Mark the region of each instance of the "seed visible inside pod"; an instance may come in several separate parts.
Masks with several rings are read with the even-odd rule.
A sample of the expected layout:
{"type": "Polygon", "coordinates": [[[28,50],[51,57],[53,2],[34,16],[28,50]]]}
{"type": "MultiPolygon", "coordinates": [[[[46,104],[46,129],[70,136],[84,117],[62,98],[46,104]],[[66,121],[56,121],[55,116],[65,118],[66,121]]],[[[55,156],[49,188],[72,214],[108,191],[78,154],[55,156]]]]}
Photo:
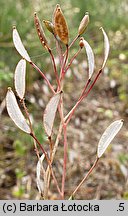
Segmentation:
{"type": "Polygon", "coordinates": [[[57,4],[56,9],[54,13],[54,21],[55,33],[65,45],[68,45],[68,27],[66,21],[59,5],[58,6],[57,4]]]}
{"type": "Polygon", "coordinates": [[[42,45],[47,49],[49,49],[48,43],[44,32],[42,27],[41,22],[39,18],[36,13],[35,11],[34,17],[34,21],[37,32],[42,45]]]}

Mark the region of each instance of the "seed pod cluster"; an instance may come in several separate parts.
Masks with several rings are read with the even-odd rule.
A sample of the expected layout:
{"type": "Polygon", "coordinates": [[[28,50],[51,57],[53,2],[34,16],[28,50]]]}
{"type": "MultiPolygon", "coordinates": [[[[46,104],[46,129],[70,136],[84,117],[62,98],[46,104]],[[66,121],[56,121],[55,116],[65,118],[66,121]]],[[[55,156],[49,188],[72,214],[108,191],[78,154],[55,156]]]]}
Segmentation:
{"type": "Polygon", "coordinates": [[[48,43],[44,32],[42,27],[41,22],[39,18],[36,13],[35,11],[34,17],[34,21],[37,32],[42,45],[47,49],[49,49],[48,43]]]}
{"type": "Polygon", "coordinates": [[[57,4],[56,8],[54,12],[53,18],[53,22],[55,29],[55,33],[65,45],[68,45],[68,39],[69,41],[68,34],[68,27],[65,19],[61,9],[60,7],[61,6],[57,4]]]}
{"type": "Polygon", "coordinates": [[[78,29],[78,35],[80,35],[84,33],[86,29],[89,22],[89,16],[87,12],[81,21],[78,29]]]}

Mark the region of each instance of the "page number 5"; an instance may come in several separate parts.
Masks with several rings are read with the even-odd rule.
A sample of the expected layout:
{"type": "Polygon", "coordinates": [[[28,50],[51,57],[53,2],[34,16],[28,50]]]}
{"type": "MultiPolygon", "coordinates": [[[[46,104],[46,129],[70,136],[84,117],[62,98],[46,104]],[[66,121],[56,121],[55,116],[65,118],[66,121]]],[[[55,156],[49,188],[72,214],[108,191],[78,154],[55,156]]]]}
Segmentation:
{"type": "Polygon", "coordinates": [[[124,203],[119,203],[119,207],[118,211],[124,211],[124,203]]]}

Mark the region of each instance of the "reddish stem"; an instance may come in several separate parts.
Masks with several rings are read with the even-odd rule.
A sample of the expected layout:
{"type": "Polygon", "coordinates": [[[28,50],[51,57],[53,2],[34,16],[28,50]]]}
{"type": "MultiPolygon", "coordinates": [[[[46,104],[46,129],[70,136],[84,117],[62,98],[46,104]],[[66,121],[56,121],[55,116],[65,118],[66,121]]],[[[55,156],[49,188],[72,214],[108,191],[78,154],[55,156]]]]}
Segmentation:
{"type": "Polygon", "coordinates": [[[82,99],[81,98],[85,93],[91,81],[91,79],[88,79],[88,80],[81,94],[81,95],[78,100],[82,99]]]}
{"type": "Polygon", "coordinates": [[[50,48],[48,51],[49,51],[52,61],[54,70],[54,72],[59,89],[60,87],[60,83],[57,71],[54,57],[52,52],[50,48]]]}
{"type": "Polygon", "coordinates": [[[44,78],[52,92],[55,94],[55,92],[52,85],[51,85],[49,81],[42,71],[39,69],[37,65],[36,65],[32,62],[29,63],[34,67],[32,68],[34,68],[38,71],[43,78],[44,78]]]}
{"type": "Polygon", "coordinates": [[[60,75],[60,82],[62,82],[64,78],[65,72],[65,67],[68,57],[68,45],[65,47],[67,48],[66,53],[65,59],[62,65],[60,75]]]}
{"type": "Polygon", "coordinates": [[[99,77],[102,72],[102,69],[100,69],[93,82],[87,92],[84,94],[83,95],[81,98],[82,101],[85,97],[87,97],[90,92],[95,84],[99,77]]]}
{"type": "Polygon", "coordinates": [[[66,122],[66,126],[68,124],[72,117],[77,107],[84,98],[87,97],[90,92],[98,79],[102,71],[102,69],[100,69],[94,80],[90,86],[87,92],[85,93],[86,90],[91,80],[89,79],[85,87],[84,88],[82,93],[77,102],[71,110],[64,119],[66,122]]]}
{"type": "MultiPolygon", "coordinates": [[[[90,174],[91,174],[93,170],[96,166],[98,162],[99,158],[96,158],[96,159],[93,164],[89,171],[88,172],[85,176],[81,181],[74,191],[73,192],[70,197],[73,197],[81,186],[85,181],[90,174]]],[[[70,199],[70,198],[69,197],[69,199],[70,199]]]]}
{"type": "Polygon", "coordinates": [[[67,140],[67,128],[65,124],[63,126],[64,140],[64,154],[63,169],[62,184],[62,196],[64,200],[65,183],[66,175],[67,158],[67,145],[68,147],[67,140]]]}
{"type": "Polygon", "coordinates": [[[76,57],[77,57],[81,50],[81,47],[74,55],[71,59],[66,69],[65,70],[65,74],[67,71],[70,67],[76,57]]]}
{"type": "Polygon", "coordinates": [[[72,117],[77,107],[81,101],[81,99],[87,88],[91,80],[89,79],[86,84],[77,102],[71,110],[64,119],[66,122],[66,126],[68,124],[72,117]]]}
{"type": "Polygon", "coordinates": [[[54,174],[50,160],[47,154],[42,146],[36,137],[33,133],[29,134],[34,138],[37,143],[45,156],[46,159],[48,164],[51,171],[52,176],[58,191],[61,197],[62,197],[62,193],[61,192],[56,178],[54,174]]]}
{"type": "MultiPolygon", "coordinates": [[[[68,47],[68,51],[70,49],[79,37],[79,35],[77,35],[73,40],[69,46],[68,47]]],[[[65,53],[62,55],[65,56],[66,54],[66,50],[65,53]]]]}

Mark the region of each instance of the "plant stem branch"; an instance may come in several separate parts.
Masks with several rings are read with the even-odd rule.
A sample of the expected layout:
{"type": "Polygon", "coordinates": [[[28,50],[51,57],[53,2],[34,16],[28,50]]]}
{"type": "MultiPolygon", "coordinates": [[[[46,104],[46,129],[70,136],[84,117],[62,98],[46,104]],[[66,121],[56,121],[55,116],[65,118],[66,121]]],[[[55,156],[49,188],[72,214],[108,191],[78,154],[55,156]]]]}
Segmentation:
{"type": "Polygon", "coordinates": [[[62,197],[62,193],[61,192],[56,178],[53,171],[52,167],[51,162],[47,154],[42,146],[36,137],[33,133],[29,134],[34,138],[37,143],[45,156],[46,159],[50,169],[52,176],[58,191],[61,197],[62,197]]]}
{"type": "Polygon", "coordinates": [[[63,82],[65,74],[65,68],[68,57],[68,45],[65,47],[67,48],[66,51],[66,55],[61,68],[60,77],[61,88],[63,91],[63,82]]]}
{"type": "Polygon", "coordinates": [[[77,107],[81,101],[81,99],[87,88],[91,80],[89,79],[85,85],[85,86],[77,102],[67,115],[65,116],[64,121],[64,123],[65,121],[67,125],[68,124],[72,117],[77,107]]]}
{"type": "MultiPolygon", "coordinates": [[[[32,134],[33,132],[32,123],[31,122],[28,110],[25,103],[25,99],[23,98],[21,101],[22,104],[25,112],[26,114],[27,119],[28,119],[31,132],[32,134]]],[[[35,140],[33,139],[35,150],[38,160],[40,159],[39,153],[35,140]]]]}
{"type": "Polygon", "coordinates": [[[42,71],[39,69],[37,65],[36,65],[32,62],[29,63],[33,66],[32,67],[36,69],[45,80],[52,92],[55,94],[55,92],[52,85],[51,85],[49,81],[42,71]]]}
{"type": "Polygon", "coordinates": [[[57,71],[54,57],[52,52],[51,49],[48,49],[50,55],[52,60],[54,72],[56,79],[57,84],[60,89],[60,83],[57,71]]]}
{"type": "Polygon", "coordinates": [[[90,86],[87,92],[85,93],[86,90],[91,80],[89,79],[83,90],[83,91],[77,102],[67,115],[65,116],[64,121],[66,121],[66,124],[68,124],[72,117],[77,107],[84,98],[87,97],[90,92],[95,84],[99,77],[102,72],[102,69],[100,69],[91,85],[90,86]]]}
{"type": "MultiPolygon", "coordinates": [[[[74,191],[73,192],[70,197],[73,197],[76,193],[78,190],[82,185],[90,174],[91,174],[93,170],[96,166],[98,162],[99,158],[95,158],[97,159],[95,160],[92,166],[88,172],[85,176],[81,181],[74,191]]],[[[70,199],[70,198],[69,197],[69,199],[70,199]]]]}
{"type": "Polygon", "coordinates": [[[63,127],[64,139],[64,156],[63,165],[63,169],[62,184],[62,196],[64,200],[65,185],[66,174],[67,160],[67,145],[68,147],[67,140],[67,127],[64,123],[63,127]]]}
{"type": "MultiPolygon", "coordinates": [[[[68,51],[70,49],[79,37],[79,35],[77,35],[73,40],[69,46],[68,47],[68,51]]],[[[62,55],[65,56],[66,54],[66,50],[65,53],[62,55]]]]}
{"type": "Polygon", "coordinates": [[[65,70],[65,74],[67,71],[70,67],[76,57],[77,57],[81,50],[81,47],[74,55],[71,59],[66,69],[65,70]]]}

